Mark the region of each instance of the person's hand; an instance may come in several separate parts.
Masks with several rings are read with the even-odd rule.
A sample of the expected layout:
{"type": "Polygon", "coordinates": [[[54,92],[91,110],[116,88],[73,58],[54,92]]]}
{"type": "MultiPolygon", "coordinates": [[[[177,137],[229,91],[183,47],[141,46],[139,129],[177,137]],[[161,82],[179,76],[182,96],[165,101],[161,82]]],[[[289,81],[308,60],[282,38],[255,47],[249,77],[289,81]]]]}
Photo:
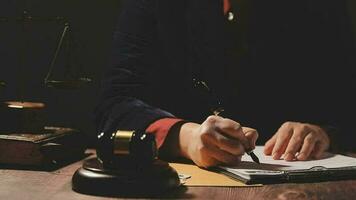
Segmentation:
{"type": "Polygon", "coordinates": [[[285,161],[299,160],[319,159],[325,151],[327,151],[330,145],[330,141],[328,136],[324,130],[320,126],[305,123],[293,122],[285,122],[279,129],[271,139],[267,141],[265,145],[264,150],[265,155],[272,155],[273,159],[281,159],[282,155],[285,161]]]}
{"type": "Polygon", "coordinates": [[[179,143],[181,155],[193,161],[197,166],[207,168],[212,166],[221,165],[235,165],[239,163],[243,154],[248,150],[251,150],[255,148],[255,143],[258,137],[257,131],[251,128],[245,127],[241,127],[240,124],[230,119],[223,118],[218,116],[209,116],[202,124],[190,123],[186,123],[182,125],[179,135],[179,143]]]}

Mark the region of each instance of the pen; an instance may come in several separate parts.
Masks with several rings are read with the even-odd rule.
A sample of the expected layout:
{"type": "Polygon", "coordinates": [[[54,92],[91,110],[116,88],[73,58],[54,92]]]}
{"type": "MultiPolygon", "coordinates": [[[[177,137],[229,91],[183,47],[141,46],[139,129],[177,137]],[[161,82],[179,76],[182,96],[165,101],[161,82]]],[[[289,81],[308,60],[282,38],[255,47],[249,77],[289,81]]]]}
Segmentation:
{"type": "MultiPolygon", "coordinates": [[[[253,150],[245,152],[251,157],[251,158],[255,163],[260,164],[259,158],[254,154],[253,150]]],[[[214,114],[214,115],[218,116],[223,110],[217,110],[213,112],[214,114]]]]}
{"type": "Polygon", "coordinates": [[[260,164],[259,158],[255,155],[253,151],[250,151],[246,153],[252,158],[252,159],[255,163],[260,164]]]}
{"type": "MultiPolygon", "coordinates": [[[[213,101],[214,105],[212,105],[212,112],[215,116],[219,116],[222,111],[223,113],[224,109],[221,105],[221,103],[211,91],[206,82],[202,81],[200,81],[194,78],[193,81],[195,87],[198,88],[203,88],[204,91],[208,92],[208,94],[213,101]]],[[[251,158],[255,163],[260,164],[259,158],[257,157],[253,151],[254,150],[249,150],[251,151],[246,151],[246,152],[251,158]]]]}

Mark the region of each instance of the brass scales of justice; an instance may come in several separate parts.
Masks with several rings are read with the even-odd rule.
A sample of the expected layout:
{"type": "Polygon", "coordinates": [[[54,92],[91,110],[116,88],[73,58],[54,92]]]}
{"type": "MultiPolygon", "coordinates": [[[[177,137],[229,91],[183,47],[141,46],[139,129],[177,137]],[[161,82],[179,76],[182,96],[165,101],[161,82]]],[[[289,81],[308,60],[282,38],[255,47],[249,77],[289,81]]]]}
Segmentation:
{"type": "MultiPolygon", "coordinates": [[[[56,23],[63,27],[59,34],[59,38],[57,43],[46,75],[43,79],[43,83],[46,88],[71,90],[70,89],[80,89],[93,81],[89,78],[85,77],[53,79],[53,71],[58,62],[58,57],[62,51],[67,50],[64,63],[66,68],[78,67],[71,63],[71,43],[73,38],[71,36],[71,26],[66,18],[57,16],[53,17],[40,17],[32,16],[28,10],[24,9],[21,16],[17,18],[0,17],[0,26],[4,23],[15,23],[21,25],[21,46],[19,50],[18,63],[17,83],[19,86],[15,92],[20,94],[14,99],[4,99],[4,90],[10,90],[12,79],[4,80],[6,73],[5,68],[0,68],[5,71],[0,73],[0,116],[4,116],[0,125],[0,167],[11,165],[43,167],[52,166],[78,157],[83,155],[85,148],[85,144],[77,141],[82,141],[83,136],[81,136],[80,131],[69,127],[58,127],[47,124],[45,112],[47,107],[46,103],[40,102],[26,101],[24,94],[26,87],[24,69],[26,66],[26,56],[29,50],[28,46],[28,27],[35,23],[56,23]]],[[[28,6],[25,0],[25,8],[28,6]]]]}

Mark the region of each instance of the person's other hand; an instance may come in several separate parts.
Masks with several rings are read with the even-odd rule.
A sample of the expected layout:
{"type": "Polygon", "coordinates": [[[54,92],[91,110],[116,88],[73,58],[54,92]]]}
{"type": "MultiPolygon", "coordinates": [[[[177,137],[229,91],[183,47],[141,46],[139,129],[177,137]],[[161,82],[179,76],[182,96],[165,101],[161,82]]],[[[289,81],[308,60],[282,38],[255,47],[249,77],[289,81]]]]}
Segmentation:
{"type": "Polygon", "coordinates": [[[327,151],[330,145],[330,141],[328,136],[324,130],[319,126],[306,123],[292,122],[285,122],[279,129],[271,139],[267,141],[265,145],[264,150],[265,155],[272,155],[273,159],[281,159],[282,155],[285,161],[299,160],[319,159],[325,151],[327,151]]]}
{"type": "Polygon", "coordinates": [[[209,116],[202,124],[190,123],[186,123],[182,125],[179,137],[181,155],[192,160],[197,166],[207,168],[212,166],[221,165],[236,165],[241,161],[241,157],[247,150],[251,150],[255,148],[255,143],[258,137],[257,131],[251,128],[241,126],[238,122],[217,116],[209,116]]]}

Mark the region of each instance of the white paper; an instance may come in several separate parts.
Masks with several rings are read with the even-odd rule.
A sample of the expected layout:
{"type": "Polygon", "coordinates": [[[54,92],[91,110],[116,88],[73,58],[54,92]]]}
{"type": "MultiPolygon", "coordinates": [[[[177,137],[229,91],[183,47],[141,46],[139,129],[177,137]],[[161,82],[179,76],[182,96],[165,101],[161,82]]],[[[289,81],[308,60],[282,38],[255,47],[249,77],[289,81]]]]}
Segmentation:
{"type": "Polygon", "coordinates": [[[254,152],[259,159],[261,164],[258,164],[252,161],[251,157],[246,154],[242,157],[242,162],[238,166],[234,167],[220,167],[228,171],[239,175],[243,174],[266,175],[270,175],[272,176],[278,174],[283,172],[281,171],[301,170],[305,170],[318,167],[331,168],[356,167],[356,158],[349,157],[337,154],[325,153],[322,159],[316,160],[300,161],[296,161],[275,160],[270,156],[264,155],[263,150],[263,146],[257,146],[254,152]]]}

